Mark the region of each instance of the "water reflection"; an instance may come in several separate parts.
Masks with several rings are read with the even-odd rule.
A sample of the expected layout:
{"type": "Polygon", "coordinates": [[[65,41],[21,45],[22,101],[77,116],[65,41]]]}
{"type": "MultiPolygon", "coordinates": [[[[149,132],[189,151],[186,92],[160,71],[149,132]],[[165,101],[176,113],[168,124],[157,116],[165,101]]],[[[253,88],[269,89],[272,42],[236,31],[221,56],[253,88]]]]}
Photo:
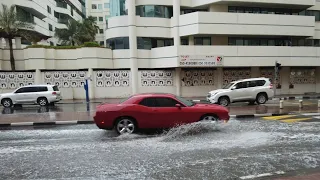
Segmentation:
{"type": "Polygon", "coordinates": [[[20,105],[15,106],[10,108],[3,108],[2,110],[2,114],[7,114],[24,113],[42,113],[53,112],[60,111],[61,108],[56,106],[43,106],[27,107],[23,107],[20,105]]]}

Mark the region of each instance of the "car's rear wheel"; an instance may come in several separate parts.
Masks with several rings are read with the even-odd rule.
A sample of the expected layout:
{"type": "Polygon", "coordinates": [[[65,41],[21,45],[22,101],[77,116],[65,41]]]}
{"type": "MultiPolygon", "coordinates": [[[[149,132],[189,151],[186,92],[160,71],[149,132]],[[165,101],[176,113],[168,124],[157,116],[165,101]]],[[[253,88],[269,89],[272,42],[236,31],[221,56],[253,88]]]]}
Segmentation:
{"type": "Polygon", "coordinates": [[[135,121],[132,119],[127,117],[123,117],[118,120],[117,121],[115,124],[115,129],[118,134],[131,134],[135,132],[137,128],[135,121]]]}
{"type": "Polygon", "coordinates": [[[48,105],[48,101],[47,98],[43,97],[39,97],[41,98],[38,98],[37,103],[41,106],[47,106],[48,105]]]}
{"type": "Polygon", "coordinates": [[[268,99],[266,94],[264,93],[259,93],[256,98],[256,102],[259,104],[265,104],[266,103],[268,99]]]}
{"type": "Polygon", "coordinates": [[[12,107],[13,105],[13,103],[11,99],[7,98],[8,99],[3,99],[1,102],[2,105],[6,108],[12,107]]]}
{"type": "Polygon", "coordinates": [[[226,106],[225,107],[229,105],[230,103],[230,101],[228,97],[224,96],[222,98],[221,96],[218,100],[218,104],[222,106],[226,106]]]}
{"type": "Polygon", "coordinates": [[[210,114],[209,114],[202,116],[200,119],[200,121],[212,121],[216,122],[220,120],[219,119],[216,115],[210,114]]]}

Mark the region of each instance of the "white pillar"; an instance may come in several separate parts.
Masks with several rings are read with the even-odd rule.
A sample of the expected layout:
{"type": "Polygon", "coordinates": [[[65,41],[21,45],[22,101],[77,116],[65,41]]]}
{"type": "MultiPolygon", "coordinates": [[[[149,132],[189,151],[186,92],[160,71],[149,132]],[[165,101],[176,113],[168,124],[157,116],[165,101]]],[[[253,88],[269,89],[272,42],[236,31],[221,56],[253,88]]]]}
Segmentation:
{"type": "Polygon", "coordinates": [[[43,82],[43,78],[42,78],[40,69],[36,69],[35,74],[35,82],[33,83],[38,84],[42,84],[43,82]]]}
{"type": "Polygon", "coordinates": [[[89,90],[88,88],[89,92],[89,97],[90,99],[94,99],[95,98],[94,96],[95,84],[93,70],[92,68],[89,68],[87,74],[88,78],[89,77],[91,78],[88,80],[89,90]]]}
{"type": "Polygon", "coordinates": [[[127,1],[128,11],[128,16],[129,34],[129,38],[130,56],[130,60],[131,80],[131,86],[132,92],[130,93],[134,94],[138,93],[138,69],[137,50],[137,44],[136,25],[136,13],[135,0],[129,0],[127,1]]]}
{"type": "Polygon", "coordinates": [[[190,36],[188,37],[189,39],[189,45],[194,45],[194,36],[190,36]]]}
{"type": "MultiPolygon", "coordinates": [[[[276,95],[283,94],[289,94],[290,92],[289,86],[290,84],[290,75],[291,71],[290,67],[282,67],[281,72],[280,70],[281,82],[281,87],[282,85],[280,93],[279,93],[276,95]]],[[[279,92],[279,91],[280,90],[276,91],[279,92]]]]}
{"type": "Polygon", "coordinates": [[[0,49],[3,49],[3,38],[0,38],[0,49]]]}
{"type": "Polygon", "coordinates": [[[175,76],[176,90],[176,94],[177,96],[181,96],[181,68],[176,68],[175,71],[175,76]]]}
{"type": "Polygon", "coordinates": [[[181,45],[179,29],[179,25],[180,9],[180,0],[174,0],[173,5],[173,13],[174,23],[175,21],[174,26],[174,46],[178,47],[179,46],[181,45]]]}
{"type": "Polygon", "coordinates": [[[16,49],[21,49],[21,37],[15,37],[15,43],[16,49]]]}
{"type": "Polygon", "coordinates": [[[6,44],[5,49],[9,49],[10,47],[9,43],[9,39],[7,38],[5,38],[5,40],[6,44]]]}

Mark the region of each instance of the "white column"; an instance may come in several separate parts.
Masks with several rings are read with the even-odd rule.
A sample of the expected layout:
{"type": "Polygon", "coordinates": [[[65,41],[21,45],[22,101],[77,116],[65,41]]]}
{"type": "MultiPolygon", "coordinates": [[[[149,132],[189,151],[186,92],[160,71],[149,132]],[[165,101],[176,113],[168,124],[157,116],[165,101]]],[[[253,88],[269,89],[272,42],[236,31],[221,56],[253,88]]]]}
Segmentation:
{"type": "Polygon", "coordinates": [[[130,60],[131,80],[131,86],[132,92],[130,93],[134,94],[138,93],[138,69],[137,50],[137,44],[136,25],[136,15],[135,0],[129,0],[127,1],[128,11],[128,16],[129,34],[129,38],[130,56],[130,60]]]}
{"type": "Polygon", "coordinates": [[[40,69],[36,69],[35,74],[35,82],[33,83],[38,84],[42,84],[43,82],[43,78],[42,78],[40,69]]]}
{"type": "Polygon", "coordinates": [[[0,49],[3,49],[3,38],[0,38],[0,49]]]}
{"type": "Polygon", "coordinates": [[[217,89],[222,88],[223,84],[223,68],[219,67],[218,67],[215,74],[215,86],[217,89]]]}
{"type": "Polygon", "coordinates": [[[174,23],[175,21],[174,26],[174,46],[178,47],[179,46],[181,45],[179,29],[179,25],[180,9],[180,0],[174,0],[173,5],[173,13],[174,23]]]}
{"type": "Polygon", "coordinates": [[[181,96],[181,68],[176,68],[175,71],[175,76],[176,90],[176,94],[177,96],[181,96]]]}
{"type": "Polygon", "coordinates": [[[194,36],[190,36],[188,37],[189,39],[189,45],[194,45],[194,36]]]}
{"type": "Polygon", "coordinates": [[[21,37],[15,37],[15,43],[16,49],[21,49],[21,37]]]}
{"type": "Polygon", "coordinates": [[[10,47],[9,43],[9,39],[7,38],[5,38],[5,40],[6,44],[5,49],[9,49],[10,47]]]}
{"type": "MultiPolygon", "coordinates": [[[[282,86],[281,90],[281,94],[289,94],[290,92],[289,86],[290,84],[290,75],[291,71],[290,67],[282,67],[281,72],[280,70],[281,82],[281,86],[282,86]]],[[[277,90],[277,94],[279,91],[280,90],[277,90]]],[[[278,93],[277,95],[279,95],[278,93]]]]}
{"type": "Polygon", "coordinates": [[[94,99],[95,98],[94,96],[95,84],[93,70],[92,68],[89,68],[87,74],[88,78],[89,77],[91,78],[88,80],[89,90],[88,88],[89,92],[89,97],[90,99],[94,99]]]}

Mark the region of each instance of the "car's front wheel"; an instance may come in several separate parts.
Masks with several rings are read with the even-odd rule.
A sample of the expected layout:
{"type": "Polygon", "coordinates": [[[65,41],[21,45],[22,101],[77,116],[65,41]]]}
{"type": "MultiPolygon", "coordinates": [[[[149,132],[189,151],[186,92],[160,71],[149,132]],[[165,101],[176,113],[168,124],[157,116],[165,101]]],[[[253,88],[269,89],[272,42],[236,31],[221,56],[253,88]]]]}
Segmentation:
{"type": "Polygon", "coordinates": [[[219,119],[216,115],[207,114],[209,115],[205,115],[200,118],[200,121],[212,121],[216,122],[220,120],[219,119]]]}
{"type": "Polygon", "coordinates": [[[230,101],[228,97],[224,96],[222,98],[221,96],[218,100],[218,104],[222,106],[226,106],[225,107],[229,105],[230,103],[230,101]]]}
{"type": "Polygon", "coordinates": [[[118,120],[117,121],[115,125],[115,129],[118,134],[131,134],[135,132],[137,128],[135,121],[132,119],[127,117],[123,117],[118,120]]]}
{"type": "Polygon", "coordinates": [[[9,99],[3,99],[1,102],[2,105],[6,108],[12,107],[13,105],[13,104],[12,100],[8,98],[9,99]]]}

